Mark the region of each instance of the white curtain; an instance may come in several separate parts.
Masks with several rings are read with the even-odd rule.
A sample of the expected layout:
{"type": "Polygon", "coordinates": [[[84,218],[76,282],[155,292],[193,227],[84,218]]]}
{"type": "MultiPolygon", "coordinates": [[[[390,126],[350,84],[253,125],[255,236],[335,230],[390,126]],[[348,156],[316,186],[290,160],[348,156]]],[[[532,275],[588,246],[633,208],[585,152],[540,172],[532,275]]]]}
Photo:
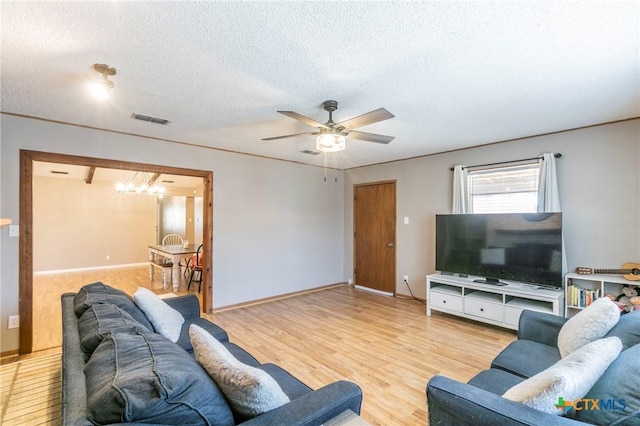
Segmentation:
{"type": "Polygon", "coordinates": [[[469,206],[467,186],[467,172],[464,166],[458,165],[454,166],[453,191],[453,195],[452,212],[455,214],[469,213],[469,206]]]}
{"type": "MultiPolygon", "coordinates": [[[[544,153],[540,160],[540,174],[538,196],[538,212],[561,212],[561,209],[556,170],[555,157],[554,153],[544,153]]],[[[566,274],[568,270],[565,250],[564,235],[562,235],[562,275],[566,274]]]]}
{"type": "Polygon", "coordinates": [[[555,157],[553,153],[544,153],[539,161],[540,161],[540,174],[538,196],[538,212],[561,212],[560,200],[559,195],[556,170],[555,157]]]}

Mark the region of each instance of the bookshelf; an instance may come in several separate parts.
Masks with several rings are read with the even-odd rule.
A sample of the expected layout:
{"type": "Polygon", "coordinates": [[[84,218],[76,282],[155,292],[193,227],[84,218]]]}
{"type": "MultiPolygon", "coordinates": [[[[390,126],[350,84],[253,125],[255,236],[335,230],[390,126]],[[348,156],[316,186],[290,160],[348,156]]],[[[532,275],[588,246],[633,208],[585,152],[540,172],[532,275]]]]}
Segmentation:
{"type": "Polygon", "coordinates": [[[617,296],[622,293],[623,286],[634,286],[639,283],[627,280],[621,276],[593,274],[594,275],[582,275],[574,273],[570,273],[565,276],[565,317],[571,317],[589,305],[593,301],[607,293],[611,293],[617,296]]]}

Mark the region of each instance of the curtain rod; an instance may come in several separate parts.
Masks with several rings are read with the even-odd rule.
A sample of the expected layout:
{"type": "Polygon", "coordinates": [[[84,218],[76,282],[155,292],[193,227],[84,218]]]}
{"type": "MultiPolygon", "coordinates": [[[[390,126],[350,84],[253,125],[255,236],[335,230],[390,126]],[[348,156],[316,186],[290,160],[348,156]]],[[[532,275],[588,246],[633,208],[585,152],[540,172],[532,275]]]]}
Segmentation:
{"type": "MultiPolygon", "coordinates": [[[[479,167],[483,167],[497,165],[506,164],[525,161],[536,160],[537,160],[543,157],[540,156],[539,157],[535,157],[517,160],[506,161],[491,163],[462,167],[464,169],[479,167]]],[[[560,153],[554,153],[554,158],[559,158],[563,155],[560,153]]],[[[455,167],[451,167],[450,170],[453,171],[455,167]]]]}

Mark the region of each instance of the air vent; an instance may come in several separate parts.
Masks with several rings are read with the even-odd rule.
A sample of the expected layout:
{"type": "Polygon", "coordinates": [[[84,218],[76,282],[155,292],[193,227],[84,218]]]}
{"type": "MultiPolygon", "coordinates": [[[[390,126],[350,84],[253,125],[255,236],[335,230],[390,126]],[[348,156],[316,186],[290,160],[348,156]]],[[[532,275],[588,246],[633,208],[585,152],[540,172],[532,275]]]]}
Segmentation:
{"type": "Polygon", "coordinates": [[[166,125],[170,123],[171,121],[166,119],[154,117],[146,115],[135,113],[131,114],[131,118],[152,123],[166,125]]]}
{"type": "Polygon", "coordinates": [[[52,170],[49,172],[52,174],[67,175],[70,173],[65,171],[52,170]]]}
{"type": "Polygon", "coordinates": [[[172,180],[162,180],[162,183],[168,184],[172,184],[176,182],[172,180]]]}
{"type": "Polygon", "coordinates": [[[305,154],[314,155],[318,155],[322,152],[310,150],[302,150],[304,151],[299,151],[305,154]]]}

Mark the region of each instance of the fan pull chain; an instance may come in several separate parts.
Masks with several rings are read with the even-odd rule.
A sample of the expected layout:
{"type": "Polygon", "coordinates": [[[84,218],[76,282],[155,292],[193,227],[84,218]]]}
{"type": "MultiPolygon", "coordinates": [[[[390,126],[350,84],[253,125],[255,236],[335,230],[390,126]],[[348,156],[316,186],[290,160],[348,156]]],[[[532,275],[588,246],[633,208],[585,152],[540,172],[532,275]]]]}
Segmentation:
{"type": "Polygon", "coordinates": [[[337,172],[338,158],[338,154],[336,153],[334,153],[334,182],[337,183],[337,172]]]}
{"type": "Polygon", "coordinates": [[[324,159],[324,181],[326,184],[327,178],[327,153],[325,152],[323,153],[324,159]]]}

